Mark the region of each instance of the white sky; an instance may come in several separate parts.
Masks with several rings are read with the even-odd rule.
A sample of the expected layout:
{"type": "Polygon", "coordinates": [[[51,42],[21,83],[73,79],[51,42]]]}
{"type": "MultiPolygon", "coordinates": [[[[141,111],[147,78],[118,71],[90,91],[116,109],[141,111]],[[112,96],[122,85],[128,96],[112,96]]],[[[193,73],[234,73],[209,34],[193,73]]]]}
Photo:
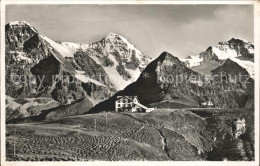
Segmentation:
{"type": "Polygon", "coordinates": [[[100,39],[110,32],[116,33],[125,37],[141,51],[145,54],[156,58],[162,51],[167,51],[178,57],[185,57],[198,54],[212,45],[216,45],[220,41],[226,41],[234,37],[240,37],[253,43],[253,5],[8,5],[6,11],[6,23],[18,20],[24,20],[28,22],[43,34],[56,41],[65,41],[91,43],[100,39]]]}

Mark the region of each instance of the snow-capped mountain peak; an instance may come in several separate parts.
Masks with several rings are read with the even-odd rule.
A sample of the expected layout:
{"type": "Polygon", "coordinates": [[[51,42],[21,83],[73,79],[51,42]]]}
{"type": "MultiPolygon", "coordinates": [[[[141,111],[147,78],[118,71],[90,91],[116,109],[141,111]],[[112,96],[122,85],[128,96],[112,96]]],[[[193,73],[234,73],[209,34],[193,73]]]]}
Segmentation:
{"type": "Polygon", "coordinates": [[[239,37],[237,38],[233,38],[235,37],[231,38],[228,42],[238,42],[251,43],[249,42],[248,41],[244,39],[239,37]]]}
{"type": "Polygon", "coordinates": [[[102,39],[100,41],[89,44],[89,50],[97,52],[96,56],[90,56],[98,64],[100,64],[101,59],[106,59],[106,62],[110,62],[112,65],[104,65],[104,69],[108,75],[108,76],[111,81],[115,86],[115,88],[121,90],[128,85],[134,81],[138,78],[140,74],[142,69],[151,61],[151,58],[142,54],[142,52],[135,48],[135,46],[130,43],[127,39],[115,33],[110,32],[102,39]]]}
{"type": "Polygon", "coordinates": [[[218,59],[224,59],[243,56],[248,56],[248,54],[253,54],[254,52],[254,47],[251,43],[246,41],[246,40],[239,38],[233,38],[226,42],[218,42],[220,43],[216,46],[212,47],[212,49],[213,53],[217,55],[218,59]]]}
{"type": "MultiPolygon", "coordinates": [[[[96,64],[102,66],[109,79],[114,86],[115,89],[121,90],[134,81],[138,78],[141,72],[152,59],[150,57],[143,55],[141,51],[140,51],[124,37],[115,33],[110,32],[104,37],[100,40],[96,42],[88,44],[84,43],[62,42],[59,44],[52,43],[53,47],[57,50],[63,55],[66,55],[67,58],[70,53],[75,58],[79,58],[79,50],[81,50],[87,54],[96,64]]],[[[83,61],[84,58],[85,57],[80,57],[83,61]]]]}
{"type": "Polygon", "coordinates": [[[134,45],[130,43],[127,39],[122,36],[119,35],[115,33],[110,32],[105,38],[106,40],[110,40],[113,44],[121,46],[126,46],[126,48],[130,50],[130,49],[135,51],[135,53],[139,55],[142,54],[141,51],[137,50],[134,45]]]}
{"type": "Polygon", "coordinates": [[[23,20],[21,21],[14,21],[9,23],[9,25],[13,26],[17,25],[20,26],[18,25],[23,25],[27,24],[27,25],[31,26],[29,23],[23,20]]]}
{"type": "MultiPolygon", "coordinates": [[[[48,56],[50,53],[61,63],[68,65],[71,63],[71,66],[66,66],[70,69],[74,67],[77,70],[84,71],[88,74],[83,74],[80,78],[87,76],[92,76],[101,73],[108,76],[109,81],[108,81],[107,85],[115,89],[120,90],[124,89],[128,85],[136,80],[139,76],[141,72],[152,59],[150,57],[143,55],[141,51],[140,51],[124,37],[114,33],[110,33],[100,40],[96,42],[87,44],[85,43],[61,42],[57,42],[39,32],[27,22],[23,21],[16,21],[6,25],[6,42],[11,52],[15,51],[19,53],[18,59],[26,59],[21,55],[25,55],[25,51],[31,54],[30,49],[34,46],[38,48],[34,51],[39,51],[39,49],[44,48],[45,49],[40,51],[42,56],[39,54],[33,53],[29,56],[36,58],[37,62],[48,56]],[[44,47],[40,46],[44,44],[44,47]],[[90,65],[87,67],[84,65],[90,65]]],[[[83,80],[88,80],[84,78],[83,80]]]]}
{"type": "Polygon", "coordinates": [[[188,58],[181,60],[184,62],[190,67],[195,67],[200,65],[206,61],[213,60],[218,61],[225,60],[229,58],[241,58],[254,61],[253,60],[254,54],[254,45],[253,45],[245,40],[240,38],[233,38],[228,41],[224,41],[220,42],[215,46],[210,46],[207,50],[202,52],[198,55],[193,56],[189,56],[188,58]]]}
{"type": "Polygon", "coordinates": [[[21,21],[14,21],[9,23],[9,24],[11,27],[18,26],[23,26],[27,25],[29,27],[35,32],[37,32],[37,30],[27,22],[23,20],[21,21]]]}
{"type": "Polygon", "coordinates": [[[111,32],[109,32],[106,36],[106,38],[115,38],[116,36],[120,36],[118,34],[111,32]]]}

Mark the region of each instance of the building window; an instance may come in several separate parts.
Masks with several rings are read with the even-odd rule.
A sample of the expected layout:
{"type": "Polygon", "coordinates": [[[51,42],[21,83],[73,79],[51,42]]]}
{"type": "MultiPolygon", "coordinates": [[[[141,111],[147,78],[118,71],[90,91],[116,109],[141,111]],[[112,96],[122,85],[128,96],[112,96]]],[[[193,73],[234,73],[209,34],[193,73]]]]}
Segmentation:
{"type": "Polygon", "coordinates": [[[118,107],[120,107],[120,104],[118,104],[118,107]]]}

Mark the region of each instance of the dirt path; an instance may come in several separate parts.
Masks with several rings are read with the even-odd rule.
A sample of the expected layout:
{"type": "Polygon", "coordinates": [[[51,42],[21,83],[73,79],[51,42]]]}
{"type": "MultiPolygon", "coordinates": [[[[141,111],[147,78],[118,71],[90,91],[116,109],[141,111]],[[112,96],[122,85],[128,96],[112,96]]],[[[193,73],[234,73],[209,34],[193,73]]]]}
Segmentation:
{"type": "MultiPolygon", "coordinates": [[[[148,128],[152,128],[158,131],[159,134],[161,138],[162,148],[163,151],[169,159],[174,160],[174,158],[172,158],[169,154],[167,143],[167,141],[166,137],[165,137],[160,129],[156,127],[152,126],[146,121],[144,121],[132,116],[133,115],[121,113],[120,114],[127,116],[136,120],[140,122],[145,124],[148,128]]],[[[144,126],[142,126],[139,130],[144,128],[144,126]]],[[[163,127],[162,125],[161,127],[163,127]]]]}

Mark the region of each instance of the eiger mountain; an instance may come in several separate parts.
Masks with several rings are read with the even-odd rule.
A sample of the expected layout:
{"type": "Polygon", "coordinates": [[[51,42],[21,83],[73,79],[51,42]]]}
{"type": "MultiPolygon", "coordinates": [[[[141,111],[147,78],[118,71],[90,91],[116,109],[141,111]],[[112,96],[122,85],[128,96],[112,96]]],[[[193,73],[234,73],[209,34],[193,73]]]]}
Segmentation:
{"type": "Polygon", "coordinates": [[[215,46],[211,46],[209,47],[198,55],[194,56],[189,56],[185,59],[180,59],[187,64],[187,66],[196,71],[202,74],[204,74],[211,75],[211,71],[224,64],[227,59],[233,61],[247,70],[250,75],[252,75],[253,70],[254,58],[254,47],[251,43],[239,38],[233,38],[226,42],[220,42],[215,46]]]}
{"type": "MultiPolygon", "coordinates": [[[[109,33],[106,37],[97,42],[89,44],[81,44],[56,42],[41,33],[35,28],[25,21],[15,21],[5,25],[6,61],[6,84],[7,106],[8,112],[7,119],[36,115],[42,113],[42,109],[58,108],[63,105],[80,105],[83,103],[89,108],[103,100],[108,98],[112,95],[137,79],[143,69],[152,59],[144,55],[131,44],[123,37],[113,33],[109,33]],[[39,108],[36,108],[36,105],[43,105],[39,108]],[[20,83],[17,79],[21,79],[20,83]],[[17,75],[23,77],[16,77],[17,75]]],[[[71,110],[65,114],[80,114],[82,110],[78,110],[76,113],[71,110]]],[[[88,110],[86,107],[84,111],[88,110]]]]}
{"type": "Polygon", "coordinates": [[[141,74],[137,81],[127,86],[124,90],[117,93],[112,97],[107,100],[100,103],[91,109],[88,113],[93,113],[103,111],[114,110],[114,103],[116,96],[128,95],[133,96],[138,96],[140,102],[148,106],[161,108],[165,107],[174,108],[181,108],[196,107],[205,102],[212,102],[215,107],[220,108],[237,108],[252,107],[253,103],[253,89],[249,89],[246,85],[240,82],[216,82],[210,81],[206,82],[204,76],[186,67],[185,63],[180,61],[178,58],[167,52],[163,52],[160,56],[149,64],[141,74]],[[178,82],[173,81],[168,77],[168,82],[164,79],[171,74],[171,78],[176,78],[179,76],[185,76],[191,79],[184,79],[184,81],[178,82]]]}

